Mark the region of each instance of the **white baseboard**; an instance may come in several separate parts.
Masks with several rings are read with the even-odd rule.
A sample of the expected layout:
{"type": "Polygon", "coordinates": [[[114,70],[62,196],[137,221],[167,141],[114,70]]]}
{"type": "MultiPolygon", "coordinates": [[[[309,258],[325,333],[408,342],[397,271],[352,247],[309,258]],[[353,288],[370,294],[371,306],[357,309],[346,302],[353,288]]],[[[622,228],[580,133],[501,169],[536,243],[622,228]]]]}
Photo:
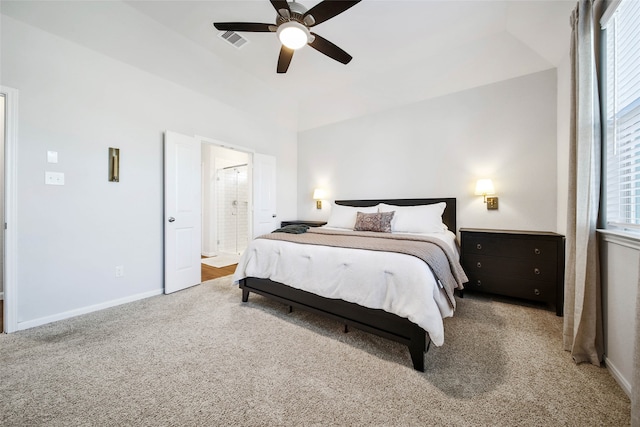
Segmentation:
{"type": "Polygon", "coordinates": [[[627,395],[631,399],[632,387],[630,382],[626,379],[624,377],[611,361],[605,357],[604,358],[605,367],[606,366],[613,377],[627,395]]]}
{"type": "Polygon", "coordinates": [[[17,326],[17,330],[23,330],[62,320],[97,311],[135,301],[162,294],[164,289],[161,289],[133,295],[123,298],[110,301],[65,312],[28,321],[18,322],[17,326]]]}

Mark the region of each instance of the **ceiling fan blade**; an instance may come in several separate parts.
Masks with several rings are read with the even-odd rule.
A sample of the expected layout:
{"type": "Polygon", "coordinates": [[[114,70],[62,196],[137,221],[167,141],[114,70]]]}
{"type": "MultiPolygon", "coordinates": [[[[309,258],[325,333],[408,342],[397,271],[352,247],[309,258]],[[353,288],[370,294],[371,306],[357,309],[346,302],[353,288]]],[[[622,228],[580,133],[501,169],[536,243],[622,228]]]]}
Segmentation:
{"type": "Polygon", "coordinates": [[[334,44],[318,35],[314,33],[311,33],[315,38],[313,42],[309,43],[309,46],[339,62],[346,64],[350,62],[353,57],[347,53],[343,50],[334,44]]]}
{"type": "Polygon", "coordinates": [[[314,26],[334,17],[350,8],[360,2],[362,0],[348,1],[324,0],[306,12],[303,16],[303,18],[311,15],[315,22],[308,26],[314,26]]]}
{"type": "Polygon", "coordinates": [[[284,9],[290,12],[290,8],[288,2],[285,0],[270,0],[271,3],[279,15],[283,16],[280,12],[280,10],[284,9]]]}
{"type": "Polygon", "coordinates": [[[272,24],[258,23],[236,22],[227,22],[223,23],[214,23],[215,28],[222,31],[252,32],[272,32],[274,25],[272,24]]]}
{"type": "Polygon", "coordinates": [[[290,64],[291,60],[293,56],[294,50],[286,47],[282,46],[280,51],[277,68],[277,73],[286,73],[290,64]]]}

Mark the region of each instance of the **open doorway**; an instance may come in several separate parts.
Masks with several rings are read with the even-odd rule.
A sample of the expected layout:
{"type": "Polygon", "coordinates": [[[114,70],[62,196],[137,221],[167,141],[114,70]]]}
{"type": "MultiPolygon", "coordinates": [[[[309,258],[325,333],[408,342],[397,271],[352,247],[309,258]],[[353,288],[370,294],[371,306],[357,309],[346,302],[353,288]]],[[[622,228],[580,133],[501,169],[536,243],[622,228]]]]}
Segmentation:
{"type": "MultiPolygon", "coordinates": [[[[216,171],[224,167],[246,165],[248,186],[247,243],[257,236],[271,232],[277,228],[276,169],[276,157],[237,147],[224,145],[218,141],[199,136],[193,137],[167,130],[165,134],[164,147],[164,211],[165,215],[164,238],[164,293],[168,294],[202,283],[202,253],[209,259],[220,252],[218,240],[217,217],[216,171]],[[221,160],[228,160],[234,163],[226,164],[221,160]],[[198,177],[198,165],[202,173],[198,177]],[[219,153],[220,148],[228,150],[219,153]],[[228,158],[232,154],[239,157],[228,158]]],[[[12,235],[8,232],[6,241],[13,241],[12,235]]],[[[13,310],[9,303],[8,311],[13,310]]]]}
{"type": "Polygon", "coordinates": [[[248,164],[239,164],[216,169],[217,216],[218,256],[224,256],[228,255],[239,256],[247,246],[248,230],[248,164]]]}
{"type": "Polygon", "coordinates": [[[202,142],[202,281],[232,274],[241,254],[247,246],[250,238],[251,222],[250,208],[251,192],[251,155],[247,152],[228,148],[208,142],[202,142]]]}

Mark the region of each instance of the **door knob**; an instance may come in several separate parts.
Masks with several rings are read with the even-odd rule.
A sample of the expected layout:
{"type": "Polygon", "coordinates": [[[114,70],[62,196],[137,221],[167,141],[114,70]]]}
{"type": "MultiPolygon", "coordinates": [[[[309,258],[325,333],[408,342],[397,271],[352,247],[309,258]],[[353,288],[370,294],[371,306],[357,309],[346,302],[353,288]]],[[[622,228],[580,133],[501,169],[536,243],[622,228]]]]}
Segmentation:
{"type": "Polygon", "coordinates": [[[169,217],[168,220],[168,222],[174,222],[175,220],[175,218],[173,217],[169,217]]]}

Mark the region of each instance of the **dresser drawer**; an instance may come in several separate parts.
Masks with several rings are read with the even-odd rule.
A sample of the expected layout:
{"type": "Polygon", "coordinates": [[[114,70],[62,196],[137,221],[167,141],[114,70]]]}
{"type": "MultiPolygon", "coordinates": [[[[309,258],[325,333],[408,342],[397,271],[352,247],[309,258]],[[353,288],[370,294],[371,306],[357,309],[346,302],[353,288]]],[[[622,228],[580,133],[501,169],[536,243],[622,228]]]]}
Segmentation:
{"type": "Polygon", "coordinates": [[[553,281],[538,281],[523,279],[512,279],[500,276],[484,275],[486,274],[470,274],[469,281],[465,288],[469,290],[479,291],[535,301],[545,302],[554,300],[556,296],[556,283],[553,281]]]}
{"type": "Polygon", "coordinates": [[[538,240],[530,239],[502,238],[496,238],[491,236],[470,234],[465,237],[463,253],[508,257],[544,258],[554,260],[557,258],[557,243],[553,241],[538,240]]]}
{"type": "Polygon", "coordinates": [[[481,273],[512,278],[518,278],[542,281],[555,281],[557,272],[557,263],[555,258],[551,259],[535,258],[531,257],[527,258],[510,258],[506,259],[502,257],[479,255],[465,255],[463,261],[463,267],[467,274],[481,273]]]}

